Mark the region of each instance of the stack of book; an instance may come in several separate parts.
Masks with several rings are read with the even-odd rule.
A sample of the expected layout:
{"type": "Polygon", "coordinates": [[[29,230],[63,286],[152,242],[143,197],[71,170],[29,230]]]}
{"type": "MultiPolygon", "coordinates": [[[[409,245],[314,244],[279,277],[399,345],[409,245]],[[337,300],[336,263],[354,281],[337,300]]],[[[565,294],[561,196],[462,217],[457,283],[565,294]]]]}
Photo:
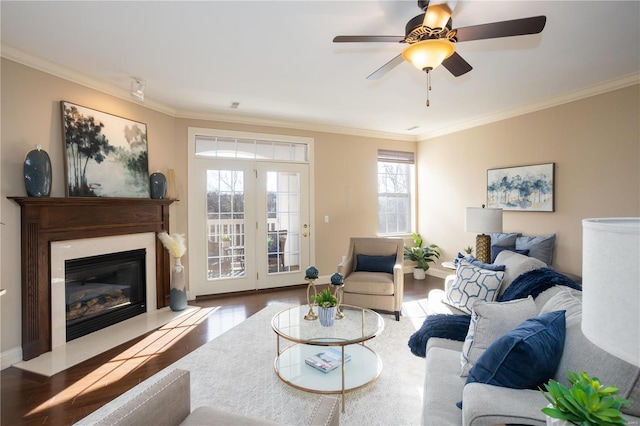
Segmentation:
{"type": "MultiPolygon", "coordinates": [[[[324,373],[327,373],[342,365],[342,350],[331,347],[315,355],[306,358],[305,362],[312,367],[324,373]]],[[[345,363],[350,361],[351,356],[345,353],[345,363]]]]}

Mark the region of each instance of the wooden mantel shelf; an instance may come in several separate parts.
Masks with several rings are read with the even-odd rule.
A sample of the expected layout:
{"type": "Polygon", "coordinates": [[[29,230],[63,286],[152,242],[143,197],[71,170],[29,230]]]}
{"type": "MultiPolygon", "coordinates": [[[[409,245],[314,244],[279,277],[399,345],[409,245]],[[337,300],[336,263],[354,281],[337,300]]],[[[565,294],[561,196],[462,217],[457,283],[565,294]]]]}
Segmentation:
{"type": "MultiPolygon", "coordinates": [[[[173,200],[161,199],[129,198],[65,197],[9,197],[21,206],[22,339],[23,359],[29,360],[51,350],[51,295],[50,242],[57,241],[151,232],[169,231],[169,207],[173,200]]],[[[168,306],[170,290],[170,261],[168,252],[163,247],[160,241],[156,238],[156,280],[157,308],[168,306]]]]}

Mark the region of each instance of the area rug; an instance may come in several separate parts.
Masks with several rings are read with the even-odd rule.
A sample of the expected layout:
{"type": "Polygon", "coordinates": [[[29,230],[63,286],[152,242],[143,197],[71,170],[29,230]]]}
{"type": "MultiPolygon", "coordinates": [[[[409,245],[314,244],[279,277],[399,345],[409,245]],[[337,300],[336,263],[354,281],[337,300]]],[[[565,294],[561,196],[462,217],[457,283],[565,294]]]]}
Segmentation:
{"type": "MultiPolygon", "coordinates": [[[[276,303],[267,307],[213,340],[199,348],[90,415],[77,424],[90,425],[118,407],[162,376],[177,368],[189,370],[191,374],[191,407],[210,405],[226,411],[253,416],[283,424],[301,424],[308,418],[312,408],[320,396],[292,388],[278,378],[273,367],[276,350],[276,337],[271,328],[271,317],[289,305],[276,303]]],[[[389,315],[385,315],[385,328],[381,334],[367,343],[381,358],[383,365],[382,373],[376,382],[364,388],[347,394],[345,407],[347,412],[341,413],[340,424],[345,425],[419,425],[421,417],[424,374],[424,359],[412,355],[407,344],[409,338],[416,330],[415,321],[403,316],[399,322],[389,315]]]]}

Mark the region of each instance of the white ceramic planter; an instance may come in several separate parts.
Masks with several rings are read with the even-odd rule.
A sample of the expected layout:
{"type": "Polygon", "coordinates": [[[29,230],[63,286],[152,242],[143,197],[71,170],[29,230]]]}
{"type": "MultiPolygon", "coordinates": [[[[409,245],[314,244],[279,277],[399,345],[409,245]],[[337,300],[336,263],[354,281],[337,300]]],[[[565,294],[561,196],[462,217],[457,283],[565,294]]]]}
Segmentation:
{"type": "Polygon", "coordinates": [[[418,267],[414,268],[413,273],[414,279],[419,280],[424,280],[426,275],[424,269],[418,268],[416,268],[418,267]]]}

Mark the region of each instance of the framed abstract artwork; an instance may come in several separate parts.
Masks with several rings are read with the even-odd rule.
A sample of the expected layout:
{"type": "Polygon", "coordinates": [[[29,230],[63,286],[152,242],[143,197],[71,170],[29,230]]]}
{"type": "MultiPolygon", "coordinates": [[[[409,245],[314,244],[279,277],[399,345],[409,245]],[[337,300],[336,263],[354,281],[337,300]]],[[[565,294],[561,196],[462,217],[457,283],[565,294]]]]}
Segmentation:
{"type": "Polygon", "coordinates": [[[112,197],[149,198],[149,190],[147,128],[145,124],[67,102],[61,101],[63,139],[65,152],[65,171],[66,195],[72,197],[112,197]]]}
{"type": "Polygon", "coordinates": [[[487,207],[501,208],[505,210],[520,211],[554,212],[554,177],[555,163],[542,164],[493,169],[487,170],[487,207]]]}

